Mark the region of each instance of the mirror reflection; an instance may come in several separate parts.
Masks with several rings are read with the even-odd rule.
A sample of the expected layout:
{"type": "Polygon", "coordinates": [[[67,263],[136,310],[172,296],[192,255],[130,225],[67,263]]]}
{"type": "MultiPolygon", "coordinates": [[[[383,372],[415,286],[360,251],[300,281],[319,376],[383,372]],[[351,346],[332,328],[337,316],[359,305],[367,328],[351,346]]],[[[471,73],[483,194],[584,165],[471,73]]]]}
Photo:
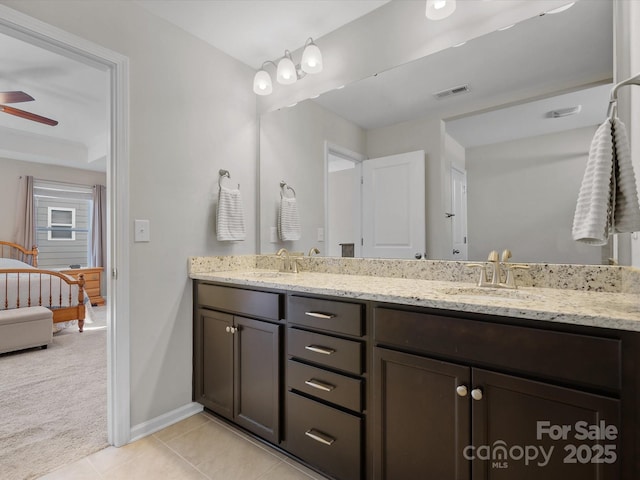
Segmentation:
{"type": "Polygon", "coordinates": [[[579,2],[561,14],[537,16],[504,31],[498,31],[390,70],[293,106],[264,114],[260,120],[260,232],[262,253],[272,253],[281,247],[304,253],[316,245],[323,255],[474,260],[485,260],[489,250],[511,249],[514,261],[587,264],[608,263],[610,247],[598,248],[579,244],[570,239],[573,214],[593,132],[606,116],[613,61],[612,3],[608,2],[579,2]],[[281,180],[295,188],[300,225],[300,240],[280,242],[277,227],[281,180]]]}

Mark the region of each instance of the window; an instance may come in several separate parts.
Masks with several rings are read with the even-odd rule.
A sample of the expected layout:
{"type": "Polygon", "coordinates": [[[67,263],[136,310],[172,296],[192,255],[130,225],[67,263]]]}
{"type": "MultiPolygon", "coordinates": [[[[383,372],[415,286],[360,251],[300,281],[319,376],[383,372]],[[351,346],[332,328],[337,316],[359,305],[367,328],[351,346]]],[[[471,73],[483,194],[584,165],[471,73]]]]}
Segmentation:
{"type": "Polygon", "coordinates": [[[67,240],[74,241],[76,238],[75,226],[76,228],[76,209],[74,208],[48,207],[48,240],[67,240]]]}
{"type": "Polygon", "coordinates": [[[85,267],[90,266],[91,238],[92,196],[93,190],[92,186],[76,185],[36,179],[34,183],[34,201],[36,221],[36,241],[39,250],[38,261],[39,267],[46,269],[64,269],[74,265],[85,267]]]}

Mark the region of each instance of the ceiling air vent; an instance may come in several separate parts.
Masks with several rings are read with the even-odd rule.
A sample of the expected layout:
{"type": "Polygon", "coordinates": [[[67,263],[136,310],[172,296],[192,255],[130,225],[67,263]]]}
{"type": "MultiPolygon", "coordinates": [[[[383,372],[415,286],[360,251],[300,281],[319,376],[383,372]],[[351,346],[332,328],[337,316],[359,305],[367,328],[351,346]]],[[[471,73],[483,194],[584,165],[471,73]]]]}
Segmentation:
{"type": "Polygon", "coordinates": [[[470,91],[469,84],[458,86],[437,92],[433,94],[436,98],[440,99],[469,92],[470,91]]]}

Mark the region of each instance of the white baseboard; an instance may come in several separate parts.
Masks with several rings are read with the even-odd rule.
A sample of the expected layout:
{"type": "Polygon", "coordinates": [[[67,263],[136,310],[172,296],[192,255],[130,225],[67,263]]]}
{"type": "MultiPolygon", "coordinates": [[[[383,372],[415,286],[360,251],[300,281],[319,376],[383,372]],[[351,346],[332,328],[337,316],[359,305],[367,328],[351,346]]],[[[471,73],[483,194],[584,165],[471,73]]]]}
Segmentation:
{"type": "Polygon", "coordinates": [[[131,438],[130,442],[133,442],[156,432],[193,415],[203,411],[203,407],[200,403],[192,402],[166,413],[140,424],[136,425],[131,428],[131,438]]]}

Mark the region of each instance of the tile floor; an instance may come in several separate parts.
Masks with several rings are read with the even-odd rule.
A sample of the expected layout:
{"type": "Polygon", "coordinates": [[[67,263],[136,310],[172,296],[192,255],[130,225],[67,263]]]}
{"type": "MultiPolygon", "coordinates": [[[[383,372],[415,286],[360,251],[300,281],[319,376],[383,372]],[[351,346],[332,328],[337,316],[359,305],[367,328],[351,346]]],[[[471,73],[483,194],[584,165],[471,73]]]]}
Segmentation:
{"type": "Polygon", "coordinates": [[[200,413],[135,442],[120,448],[109,447],[46,475],[40,480],[94,480],[101,479],[114,480],[118,479],[135,480],[157,479],[168,480],[177,479],[226,480],[321,480],[325,478],[273,449],[230,427],[207,413],[200,413]]]}

